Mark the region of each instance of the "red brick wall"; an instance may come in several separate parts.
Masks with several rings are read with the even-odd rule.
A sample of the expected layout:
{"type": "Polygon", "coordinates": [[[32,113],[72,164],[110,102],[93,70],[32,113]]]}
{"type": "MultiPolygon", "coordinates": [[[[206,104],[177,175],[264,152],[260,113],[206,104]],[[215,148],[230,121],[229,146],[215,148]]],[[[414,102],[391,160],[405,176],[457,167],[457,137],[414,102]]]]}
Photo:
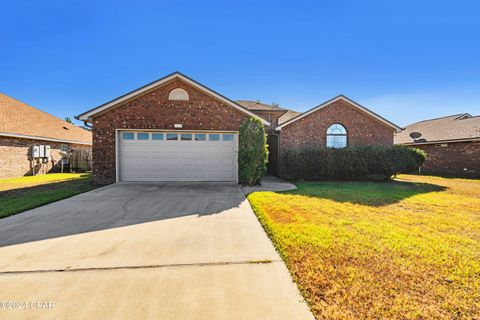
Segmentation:
{"type": "Polygon", "coordinates": [[[426,161],[422,167],[420,172],[427,174],[431,174],[446,175],[464,177],[471,177],[480,178],[480,142],[457,142],[455,143],[448,143],[446,147],[442,147],[434,144],[428,145],[420,145],[414,146],[427,152],[428,156],[426,161]]]}
{"type": "MultiPolygon", "coordinates": [[[[32,174],[32,168],[35,167],[35,174],[40,173],[41,174],[51,172],[55,167],[61,158],[60,153],[60,143],[54,142],[0,136],[0,178],[6,178],[19,177],[32,174]],[[48,162],[44,164],[31,158],[31,147],[38,144],[50,145],[51,149],[51,156],[48,162]]],[[[90,146],[70,144],[70,148],[91,148],[90,146]]]]}
{"type": "Polygon", "coordinates": [[[286,150],[293,148],[308,147],[324,147],[326,144],[326,132],[329,126],[336,123],[342,124],[347,130],[347,142],[349,146],[386,145],[393,145],[394,134],[394,130],[351,105],[347,101],[339,100],[288,125],[282,128],[280,132],[280,172],[281,170],[281,160],[286,150]]]}
{"type": "Polygon", "coordinates": [[[199,90],[180,80],[175,79],[156,89],[97,116],[93,120],[93,162],[94,182],[101,184],[114,183],[116,178],[115,151],[115,129],[174,129],[174,124],[183,124],[182,130],[225,130],[238,131],[241,123],[248,116],[235,108],[222,102],[200,90],[199,90]],[[176,88],[183,88],[189,95],[189,101],[174,101],[168,100],[169,92],[176,88]]]}

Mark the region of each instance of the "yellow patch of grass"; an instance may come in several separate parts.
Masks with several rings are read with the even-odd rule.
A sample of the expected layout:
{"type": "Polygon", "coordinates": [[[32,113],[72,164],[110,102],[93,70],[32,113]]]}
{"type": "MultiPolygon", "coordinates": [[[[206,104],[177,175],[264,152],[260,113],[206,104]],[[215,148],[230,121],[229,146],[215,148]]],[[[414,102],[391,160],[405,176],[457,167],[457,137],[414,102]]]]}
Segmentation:
{"type": "Polygon", "coordinates": [[[248,197],[259,219],[281,254],[315,315],[319,319],[472,319],[480,315],[480,180],[450,179],[429,176],[401,175],[396,181],[388,183],[348,182],[300,183],[297,190],[282,193],[266,192],[255,192],[248,197]]]}
{"type": "Polygon", "coordinates": [[[0,218],[6,217],[56,201],[94,189],[97,186],[91,185],[91,174],[87,173],[81,174],[52,174],[0,180],[0,218]]]}
{"type": "Polygon", "coordinates": [[[14,178],[0,179],[0,191],[4,191],[9,190],[20,188],[35,186],[55,182],[62,181],[66,181],[74,179],[78,179],[89,174],[81,173],[51,173],[53,174],[48,174],[33,176],[27,176],[14,178]]]}

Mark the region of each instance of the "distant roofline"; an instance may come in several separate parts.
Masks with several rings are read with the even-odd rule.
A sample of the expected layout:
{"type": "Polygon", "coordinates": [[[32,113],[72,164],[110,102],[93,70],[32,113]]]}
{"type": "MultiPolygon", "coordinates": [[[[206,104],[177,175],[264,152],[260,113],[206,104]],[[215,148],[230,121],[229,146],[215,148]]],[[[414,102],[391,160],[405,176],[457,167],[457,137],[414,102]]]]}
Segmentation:
{"type": "MultiPolygon", "coordinates": [[[[275,106],[273,103],[267,103],[260,101],[254,100],[237,99],[234,101],[238,103],[242,102],[245,102],[260,105],[264,105],[279,109],[276,111],[286,110],[290,110],[286,108],[279,105],[279,104],[275,106]]],[[[245,106],[243,106],[246,108],[249,108],[245,106]]],[[[257,109],[255,110],[259,110],[261,109],[257,109]]],[[[267,109],[265,110],[269,110],[271,109],[267,109]]]]}
{"type": "Polygon", "coordinates": [[[464,116],[473,117],[468,113],[458,113],[460,114],[455,114],[438,117],[429,119],[421,120],[408,125],[405,127],[411,126],[415,124],[426,122],[439,120],[447,118],[456,117],[455,120],[464,116]]]}

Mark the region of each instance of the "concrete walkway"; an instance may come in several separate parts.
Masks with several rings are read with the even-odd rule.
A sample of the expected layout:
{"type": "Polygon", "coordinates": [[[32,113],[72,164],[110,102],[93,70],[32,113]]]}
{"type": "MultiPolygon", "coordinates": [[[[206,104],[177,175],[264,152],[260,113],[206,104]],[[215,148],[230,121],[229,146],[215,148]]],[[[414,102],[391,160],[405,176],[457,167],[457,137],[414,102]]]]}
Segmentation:
{"type": "Polygon", "coordinates": [[[239,185],[226,183],[165,183],[161,184],[116,184],[0,220],[0,274],[1,302],[20,302],[15,310],[0,308],[0,319],[87,319],[313,319],[283,263],[254,215],[239,185]]]}
{"type": "Polygon", "coordinates": [[[262,178],[261,186],[247,187],[249,186],[242,187],[243,192],[247,195],[253,192],[260,191],[285,191],[297,189],[296,185],[280,178],[271,175],[267,175],[262,178]]]}

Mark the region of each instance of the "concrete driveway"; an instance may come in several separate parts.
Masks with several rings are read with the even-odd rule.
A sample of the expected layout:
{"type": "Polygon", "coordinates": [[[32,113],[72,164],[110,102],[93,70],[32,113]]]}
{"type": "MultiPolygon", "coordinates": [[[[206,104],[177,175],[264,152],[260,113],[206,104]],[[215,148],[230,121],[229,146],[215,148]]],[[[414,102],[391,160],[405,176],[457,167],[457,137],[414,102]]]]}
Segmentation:
{"type": "Polygon", "coordinates": [[[0,319],[208,319],[313,319],[283,263],[253,213],[239,185],[227,183],[165,183],[161,184],[115,184],[0,220],[0,319]]]}

